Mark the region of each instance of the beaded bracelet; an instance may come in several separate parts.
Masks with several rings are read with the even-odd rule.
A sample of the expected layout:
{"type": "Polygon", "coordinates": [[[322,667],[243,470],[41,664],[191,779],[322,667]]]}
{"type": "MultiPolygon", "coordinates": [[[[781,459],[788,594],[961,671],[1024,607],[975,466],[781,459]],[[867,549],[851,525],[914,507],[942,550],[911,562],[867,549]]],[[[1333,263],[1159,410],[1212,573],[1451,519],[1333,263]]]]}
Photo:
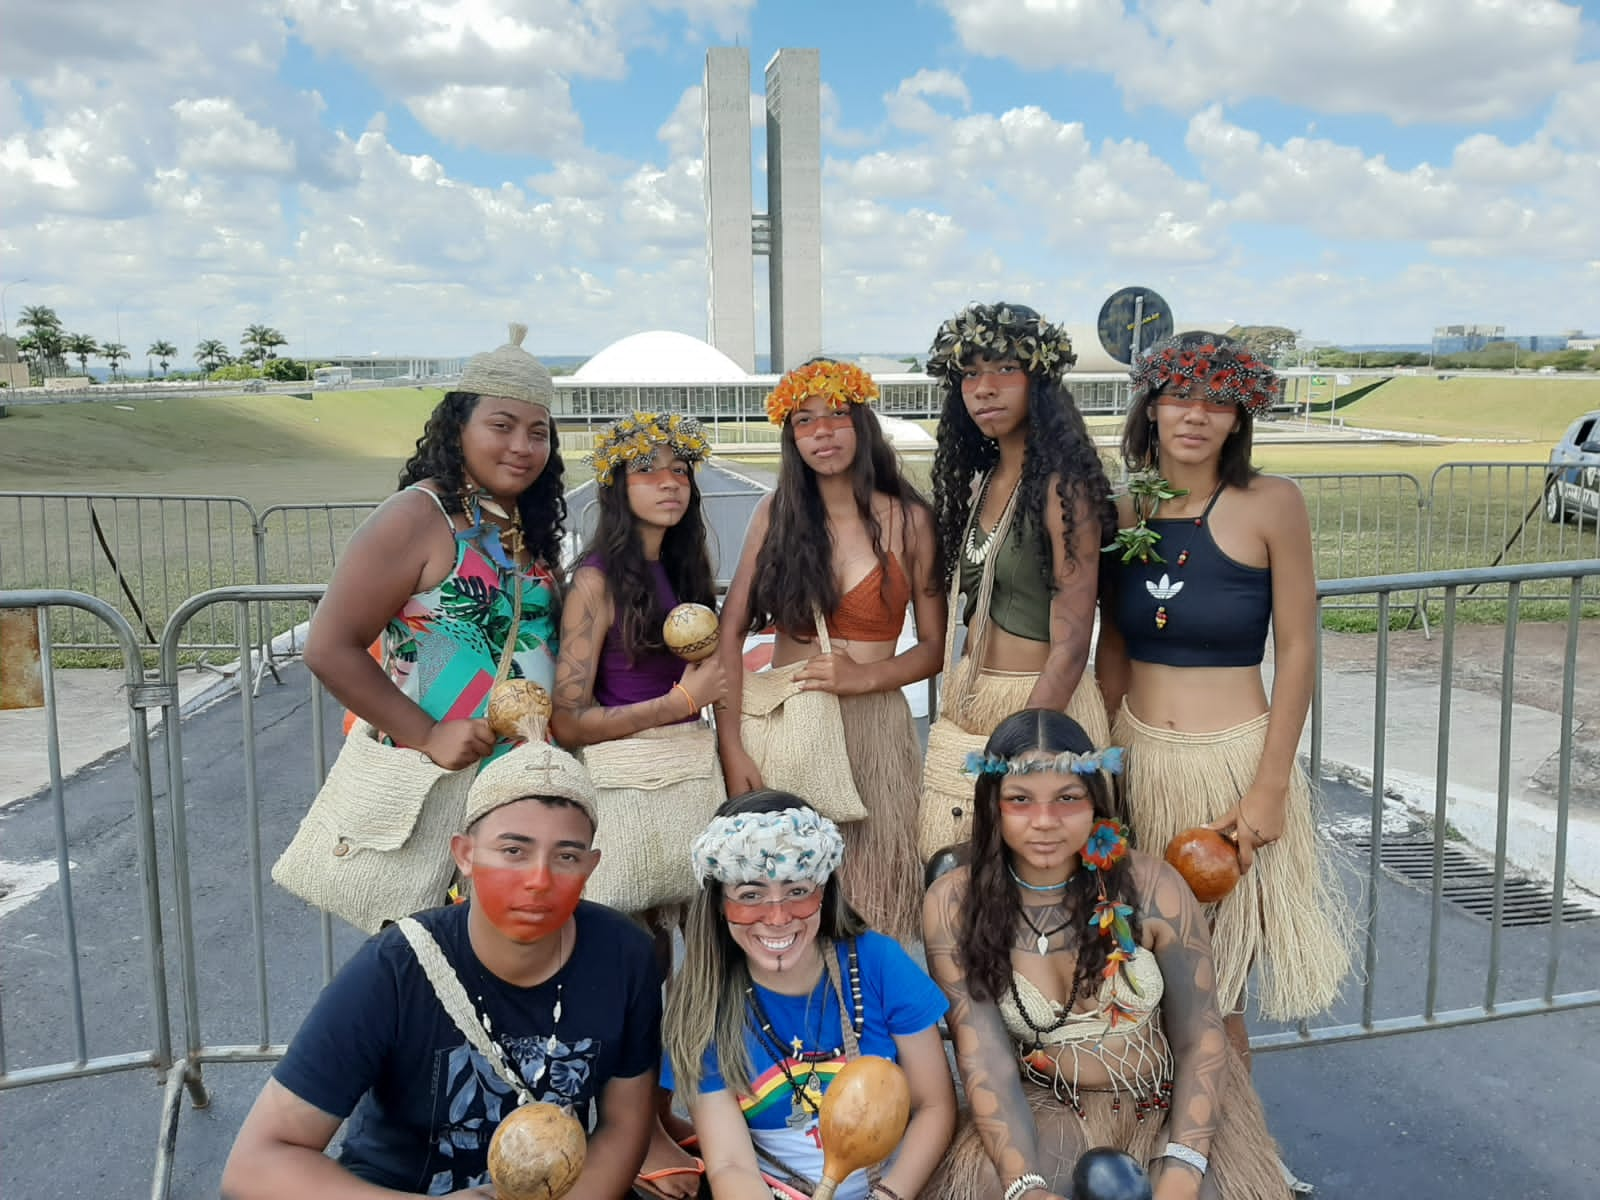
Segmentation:
{"type": "Polygon", "coordinates": [[[1006,1189],[1003,1196],[1003,1200],[1019,1200],[1026,1192],[1034,1190],[1047,1191],[1049,1184],[1041,1175],[1031,1173],[1018,1176],[1006,1189]]]}
{"type": "Polygon", "coordinates": [[[1161,1157],[1172,1158],[1194,1169],[1203,1176],[1207,1173],[1209,1162],[1206,1156],[1186,1145],[1178,1142],[1168,1141],[1161,1157]]]}

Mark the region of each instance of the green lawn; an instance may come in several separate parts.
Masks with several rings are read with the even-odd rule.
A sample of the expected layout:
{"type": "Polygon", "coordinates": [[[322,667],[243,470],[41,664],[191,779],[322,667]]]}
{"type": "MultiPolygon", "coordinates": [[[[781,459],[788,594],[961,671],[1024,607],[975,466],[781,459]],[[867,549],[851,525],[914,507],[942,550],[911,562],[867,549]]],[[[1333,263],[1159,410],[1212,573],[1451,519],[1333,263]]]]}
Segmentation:
{"type": "MultiPolygon", "coordinates": [[[[439,391],[397,388],[316,393],[311,397],[257,395],[14,408],[0,424],[0,490],[242,497],[257,513],[277,504],[360,504],[325,512],[279,514],[268,522],[264,550],[268,578],[284,581],[323,580],[367,504],[389,494],[439,391]]],[[[1533,439],[1521,442],[1258,444],[1256,461],[1263,469],[1300,478],[1315,529],[1319,574],[1325,578],[1368,576],[1418,569],[1600,557],[1596,526],[1548,525],[1539,510],[1548,447],[1577,413],[1600,407],[1600,381],[1543,378],[1437,380],[1398,378],[1342,412],[1351,424],[1464,436],[1533,439]],[[1431,513],[1418,507],[1441,468],[1431,513]],[[1452,471],[1447,463],[1481,464],[1452,471]]],[[[206,588],[254,581],[255,565],[248,510],[220,500],[161,506],[130,500],[96,502],[109,556],[90,526],[85,501],[0,499],[0,587],[74,586],[124,606],[122,582],[129,584],[154,630],[179,601],[206,588]]],[[[568,480],[588,478],[582,459],[593,439],[585,429],[565,424],[568,480]]],[[[907,459],[908,474],[926,489],[931,463],[926,455],[907,459]]],[[[775,433],[767,425],[722,429],[742,440],[775,433]]],[[[1091,424],[1096,435],[1115,435],[1121,422],[1097,417],[1091,424]]],[[[231,618],[208,640],[231,640],[231,618]]],[[[750,460],[770,469],[773,458],[750,460]]]]}
{"type": "Polygon", "coordinates": [[[1574,378],[1530,375],[1518,377],[1451,377],[1442,381],[1430,376],[1397,377],[1338,413],[1349,425],[1447,437],[1521,439],[1550,444],[1558,439],[1573,419],[1584,412],[1600,408],[1600,376],[1574,378]]]}

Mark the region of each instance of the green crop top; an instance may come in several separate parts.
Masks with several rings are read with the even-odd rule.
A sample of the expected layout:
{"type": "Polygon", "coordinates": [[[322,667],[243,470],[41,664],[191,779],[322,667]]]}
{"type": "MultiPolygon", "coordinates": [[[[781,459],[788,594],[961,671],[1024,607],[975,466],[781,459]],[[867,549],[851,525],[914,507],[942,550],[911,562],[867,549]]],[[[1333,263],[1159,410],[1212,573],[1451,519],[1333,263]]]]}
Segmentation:
{"type": "MultiPolygon", "coordinates": [[[[1035,642],[1048,643],[1050,639],[1049,622],[1051,595],[1041,564],[1050,565],[1051,559],[1040,528],[1035,523],[1022,521],[1020,517],[1013,519],[1009,534],[990,551],[995,558],[992,592],[988,615],[995,625],[1009,634],[1035,642]]],[[[963,620],[970,631],[981,583],[982,565],[971,562],[965,552],[969,540],[964,536],[960,551],[960,587],[966,598],[963,620]]],[[[976,505],[968,523],[969,530],[977,518],[976,505]]]]}

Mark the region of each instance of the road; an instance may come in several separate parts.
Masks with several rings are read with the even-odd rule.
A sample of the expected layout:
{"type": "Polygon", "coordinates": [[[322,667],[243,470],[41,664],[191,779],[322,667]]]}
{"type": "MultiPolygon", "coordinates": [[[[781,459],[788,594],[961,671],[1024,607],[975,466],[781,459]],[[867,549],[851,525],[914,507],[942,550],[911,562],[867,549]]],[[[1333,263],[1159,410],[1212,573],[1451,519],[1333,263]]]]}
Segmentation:
{"type": "MultiPolygon", "coordinates": [[[[1375,1196],[1436,1200],[1478,1197],[1563,1200],[1600,1195],[1600,1159],[1591,1130],[1593,1105],[1600,1099],[1599,1010],[1331,1046],[1299,1048],[1257,1056],[1257,1079],[1287,1159],[1330,1200],[1375,1196]]],[[[240,702],[231,698],[187,720],[183,732],[200,1021],[207,1043],[251,1046],[286,1041],[316,994],[322,972],[314,918],[267,882],[262,892],[267,1013],[257,1012],[240,702]]],[[[66,783],[64,817],[71,860],[90,1055],[126,1052],[153,1044],[128,755],[125,750],[66,783]]],[[[155,1152],[160,1091],[150,1069],[0,1093],[0,1194],[11,1200],[116,1199],[146,1196],[155,1152]]],[[[71,1008],[60,928],[59,889],[53,886],[0,919],[6,1069],[11,1070],[72,1058],[71,1008]]],[[[309,675],[296,664],[255,703],[262,860],[267,867],[288,840],[311,792],[309,675]]],[[[212,1106],[181,1114],[174,1197],[213,1197],[229,1144],[265,1074],[261,1065],[207,1067],[212,1106]]],[[[1379,1016],[1420,1011],[1428,913],[1425,895],[1387,877],[1381,882],[1379,1016]]],[[[1447,905],[1442,924],[1442,1008],[1480,1000],[1488,932],[1483,921],[1447,905]]],[[[33,861],[53,855],[55,817],[47,797],[34,797],[0,813],[5,859],[33,861]]],[[[1506,930],[1500,994],[1507,1000],[1539,991],[1547,926],[1506,930]]],[[[182,1007],[164,788],[156,771],[164,928],[175,1035],[181,1041],[182,1007]]],[[[1591,988],[1600,974],[1600,922],[1567,928],[1559,989],[1591,988]]],[[[1351,818],[1367,812],[1367,799],[1344,785],[1328,786],[1329,816],[1351,818]]],[[[334,951],[341,961],[360,940],[354,930],[340,929],[334,951]]],[[[339,713],[330,703],[323,717],[333,746],[339,713]]],[[[164,765],[166,749],[158,735],[151,759],[164,765]]],[[[1350,999],[1335,1018],[1349,1020],[1358,1012],[1350,999]]]]}

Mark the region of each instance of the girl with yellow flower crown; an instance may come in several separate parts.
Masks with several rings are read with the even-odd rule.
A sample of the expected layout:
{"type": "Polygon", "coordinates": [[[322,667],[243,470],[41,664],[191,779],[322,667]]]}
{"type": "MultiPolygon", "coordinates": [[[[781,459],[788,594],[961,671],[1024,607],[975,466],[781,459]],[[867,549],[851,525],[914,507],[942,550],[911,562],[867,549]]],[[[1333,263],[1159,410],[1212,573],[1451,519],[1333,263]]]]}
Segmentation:
{"type": "Polygon", "coordinates": [[[663,618],[680,602],[715,606],[715,589],[695,468],[710,452],[697,420],[681,414],[640,412],[616,421],[597,438],[590,461],[595,471],[598,519],[593,537],[578,559],[562,614],[562,644],[556,670],[552,731],[563,746],[581,752],[600,797],[596,844],[602,860],[586,886],[587,898],[631,912],[643,912],[655,928],[664,970],[670,963],[670,934],[656,908],[686,900],[696,887],[686,856],[663,850],[661,830],[698,828],[724,796],[714,740],[701,710],[720,702],[725,694],[724,667],[716,657],[687,665],[667,649],[663,639],[663,618]]]}
{"type": "Polygon", "coordinates": [[[728,673],[730,710],[717,720],[723,767],[732,795],[766,786],[792,791],[845,822],[844,893],[872,927],[903,939],[919,936],[921,879],[914,837],[921,747],[901,688],[937,672],[945,612],[938,581],[930,508],[907,481],[868,403],[878,392],[869,375],[850,364],[818,358],[786,374],[767,400],[768,418],[783,430],[777,487],[755,511],[725,604],[721,652],[728,673]],[[776,631],[772,671],[745,676],[741,655],[746,634],[770,628],[776,631]],[[903,652],[898,648],[909,604],[917,641],[903,652]],[[856,818],[849,821],[836,805],[847,792],[856,818]]]}

